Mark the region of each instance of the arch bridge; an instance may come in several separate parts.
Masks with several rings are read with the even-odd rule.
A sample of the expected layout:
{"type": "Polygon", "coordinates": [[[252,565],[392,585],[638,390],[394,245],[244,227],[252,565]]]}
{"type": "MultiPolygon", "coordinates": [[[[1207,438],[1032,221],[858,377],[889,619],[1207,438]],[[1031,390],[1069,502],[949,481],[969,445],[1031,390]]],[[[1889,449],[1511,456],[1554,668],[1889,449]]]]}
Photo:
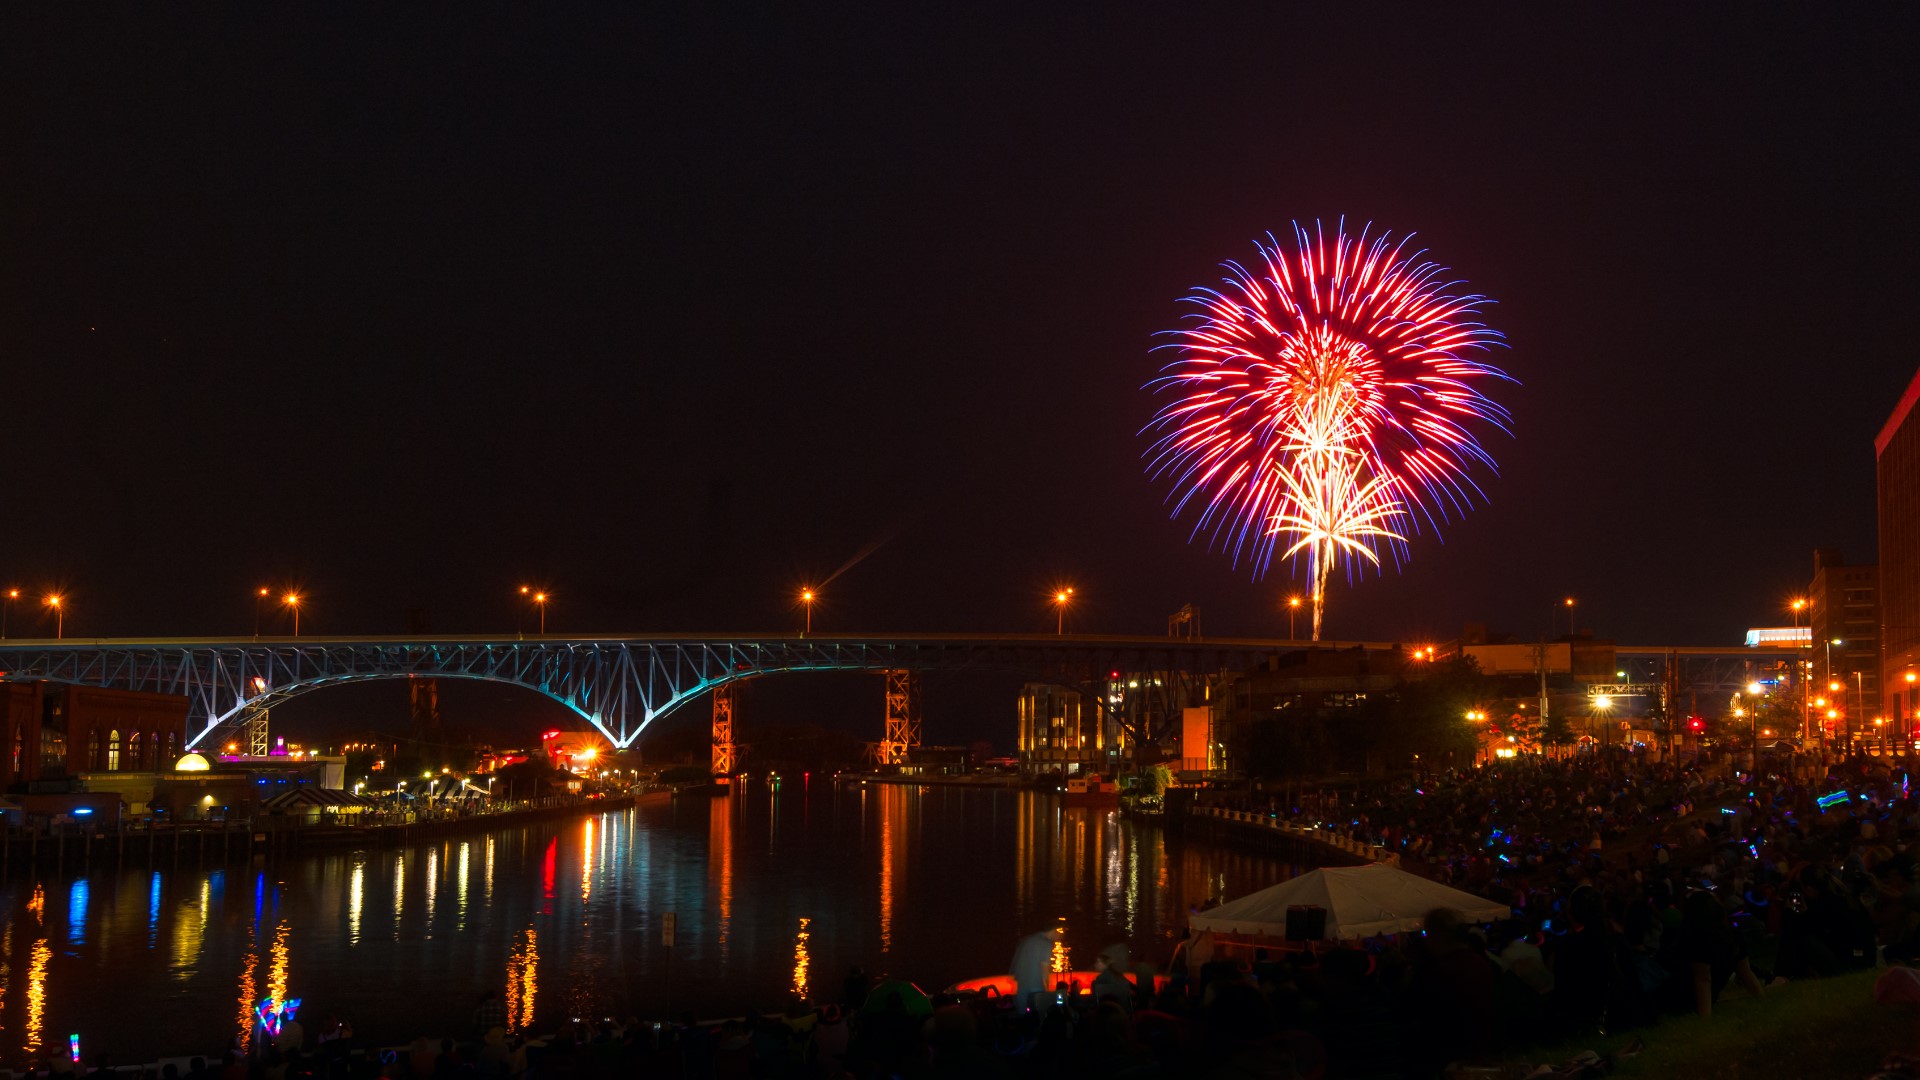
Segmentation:
{"type": "Polygon", "coordinates": [[[298,695],[335,685],[402,677],[468,678],[513,684],[535,691],[570,709],[622,750],[632,745],[649,725],[710,690],[747,678],[789,671],[870,671],[902,676],[888,679],[888,741],[899,748],[917,743],[917,703],[906,700],[912,675],[924,672],[1002,671],[1095,693],[1109,671],[1157,671],[1197,676],[1243,671],[1268,654],[1309,644],[1274,640],[1036,635],[773,635],[744,635],[296,637],[0,641],[0,681],[34,680],[177,695],[189,701],[187,748],[197,748],[218,732],[298,695]]]}

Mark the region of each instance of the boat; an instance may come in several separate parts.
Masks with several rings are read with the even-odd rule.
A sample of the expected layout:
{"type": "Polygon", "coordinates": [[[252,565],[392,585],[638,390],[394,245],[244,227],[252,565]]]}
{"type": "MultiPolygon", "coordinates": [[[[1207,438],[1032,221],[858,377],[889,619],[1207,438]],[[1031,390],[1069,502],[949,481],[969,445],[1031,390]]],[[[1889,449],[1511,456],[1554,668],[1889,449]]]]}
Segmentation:
{"type": "Polygon", "coordinates": [[[1116,781],[1096,775],[1068,778],[1062,796],[1063,804],[1067,806],[1118,806],[1120,802],[1120,790],[1116,781]]]}
{"type": "MultiPolygon", "coordinates": [[[[947,988],[946,993],[965,996],[1012,997],[1016,992],[1017,982],[1010,973],[976,978],[958,982],[947,988]]],[[[1098,972],[1093,971],[1058,972],[1049,978],[1057,985],[1064,983],[1070,986],[1072,995],[1090,994],[1098,972]]],[[[1164,974],[1152,975],[1154,994],[1166,989],[1168,976],[1164,974]]],[[[1147,976],[1136,973],[1132,978],[1139,989],[1145,989],[1140,982],[1147,976]]]]}

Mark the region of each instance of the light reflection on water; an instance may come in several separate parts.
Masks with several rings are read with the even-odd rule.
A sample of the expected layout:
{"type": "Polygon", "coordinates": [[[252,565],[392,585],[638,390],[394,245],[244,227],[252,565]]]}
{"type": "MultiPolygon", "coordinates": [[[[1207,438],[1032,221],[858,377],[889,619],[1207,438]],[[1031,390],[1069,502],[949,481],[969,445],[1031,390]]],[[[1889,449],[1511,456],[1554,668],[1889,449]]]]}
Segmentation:
{"type": "Polygon", "coordinates": [[[1237,895],[1282,879],[1290,870],[1264,857],[1167,842],[1157,829],[1032,793],[881,785],[857,788],[801,782],[664,805],[387,850],[339,851],[248,867],[134,859],[62,878],[0,880],[0,1066],[19,1066],[47,1048],[45,1031],[79,1031],[84,1044],[121,1059],[219,1051],[231,1037],[249,1038],[260,1000],[302,997],[309,1029],[336,1013],[380,1043],[464,1031],[479,991],[500,991],[515,1025],[545,1027],[575,1016],[781,1009],[792,995],[832,995],[851,965],[903,975],[928,988],[1004,970],[1018,937],[1056,924],[1066,927],[1060,963],[1125,939],[1142,959],[1163,959],[1188,908],[1221,893],[1237,895]],[[676,915],[675,945],[661,943],[661,918],[676,915]],[[127,987],[140,987],[137,1007],[128,1008],[127,987]]]}

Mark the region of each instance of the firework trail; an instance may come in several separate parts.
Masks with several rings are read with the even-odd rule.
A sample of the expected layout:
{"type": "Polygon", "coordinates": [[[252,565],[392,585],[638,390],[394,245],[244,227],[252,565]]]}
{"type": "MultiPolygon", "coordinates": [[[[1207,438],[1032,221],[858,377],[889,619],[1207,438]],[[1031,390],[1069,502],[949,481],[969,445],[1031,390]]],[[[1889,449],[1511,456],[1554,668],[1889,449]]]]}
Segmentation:
{"type": "Polygon", "coordinates": [[[1478,318],[1487,298],[1462,291],[1442,268],[1388,233],[1347,235],[1343,218],[1332,231],[1294,224],[1291,247],[1268,235],[1252,268],[1231,261],[1220,288],[1196,288],[1185,299],[1198,309],[1164,347],[1178,353],[1148,388],[1170,396],[1149,423],[1148,473],[1169,483],[1173,516],[1194,515],[1193,533],[1263,578],[1275,558],[1305,557],[1313,594],[1313,637],[1320,639],[1326,578],[1335,561],[1343,563],[1350,578],[1364,566],[1380,566],[1383,547],[1397,564],[1408,556],[1408,537],[1462,513],[1482,496],[1469,473],[1496,467],[1471,430],[1482,424],[1506,431],[1510,416],[1476,386],[1507,375],[1476,357],[1505,341],[1478,318]]]}

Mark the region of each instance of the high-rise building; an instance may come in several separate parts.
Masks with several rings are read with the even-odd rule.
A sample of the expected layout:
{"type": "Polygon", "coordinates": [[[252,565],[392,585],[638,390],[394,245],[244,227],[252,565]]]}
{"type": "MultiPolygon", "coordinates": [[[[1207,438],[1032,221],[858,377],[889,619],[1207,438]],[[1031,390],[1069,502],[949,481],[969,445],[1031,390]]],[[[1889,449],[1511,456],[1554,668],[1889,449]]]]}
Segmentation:
{"type": "Polygon", "coordinates": [[[1844,722],[1832,733],[1852,739],[1869,738],[1875,734],[1874,718],[1880,715],[1880,646],[1879,567],[1875,564],[1847,564],[1836,549],[1822,549],[1815,551],[1815,570],[1807,595],[1816,676],[1811,688],[1816,695],[1825,695],[1844,722]]]}
{"type": "Polygon", "coordinates": [[[1920,705],[1920,689],[1915,686],[1920,673],[1920,420],[1914,417],[1920,401],[1920,371],[1916,373],[1875,440],[1880,588],[1881,686],[1886,720],[1898,724],[1904,740],[1910,744],[1915,734],[1915,714],[1920,705]]]}

